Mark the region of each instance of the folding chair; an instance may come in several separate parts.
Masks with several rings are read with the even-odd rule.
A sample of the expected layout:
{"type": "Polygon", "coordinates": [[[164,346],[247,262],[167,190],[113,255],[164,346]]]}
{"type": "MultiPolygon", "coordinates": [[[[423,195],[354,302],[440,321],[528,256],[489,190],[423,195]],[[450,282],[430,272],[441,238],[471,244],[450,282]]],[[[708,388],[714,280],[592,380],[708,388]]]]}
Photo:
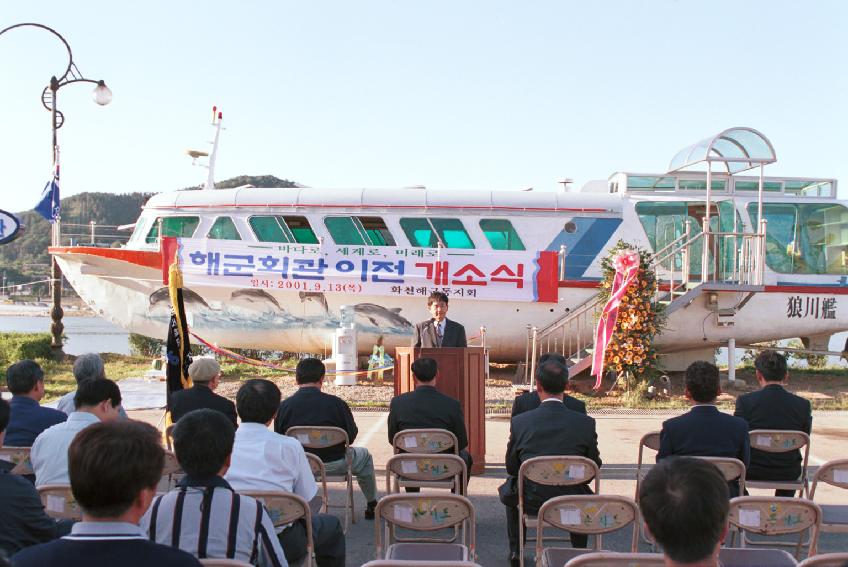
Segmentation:
{"type": "Polygon", "coordinates": [[[429,563],[445,561],[474,561],[476,557],[475,544],[475,510],[471,502],[464,496],[438,493],[434,494],[389,494],[378,502],[375,512],[375,551],[377,559],[425,561],[429,563]],[[455,533],[453,538],[442,538],[421,536],[417,538],[406,537],[404,542],[396,542],[396,529],[427,533],[456,528],[460,530],[460,543],[454,543],[455,533]]]}
{"type": "Polygon", "coordinates": [[[594,551],[600,551],[602,547],[602,534],[613,532],[633,524],[630,552],[638,552],[638,532],[637,523],[640,517],[637,505],[632,499],[620,496],[593,494],[595,495],[569,495],[556,497],[545,502],[539,510],[536,532],[536,565],[542,567],[560,567],[572,558],[593,552],[587,549],[544,547],[544,527],[549,526],[562,530],[590,535],[595,535],[594,551]]]}
{"type": "Polygon", "coordinates": [[[746,478],[746,468],[743,462],[734,458],[703,456],[698,456],[697,458],[710,462],[718,468],[724,476],[727,482],[737,482],[740,496],[745,494],[746,478]]]}
{"type": "Polygon", "coordinates": [[[362,565],[362,567],[481,567],[479,564],[468,561],[435,561],[395,560],[374,560],[362,565]]]}
{"type": "MultiPolygon", "coordinates": [[[[848,459],[831,460],[821,466],[814,476],[808,499],[814,500],[817,487],[820,482],[848,490],[848,459]]],[[[848,533],[848,505],[839,505],[819,504],[822,511],[821,531],[833,533],[848,533]]]]}
{"type": "Polygon", "coordinates": [[[588,483],[594,479],[594,491],[596,495],[599,491],[600,472],[596,463],[590,459],[578,456],[542,456],[529,459],[521,464],[517,480],[518,484],[519,532],[519,550],[521,567],[524,567],[525,539],[526,529],[537,529],[538,520],[537,516],[524,512],[524,489],[525,479],[539,484],[551,486],[574,486],[588,483]]]}
{"type": "Polygon", "coordinates": [[[848,562],[848,553],[844,552],[840,552],[838,553],[832,553],[816,555],[815,557],[810,557],[799,563],[799,567],[844,567],[848,562]]]}
{"type": "Polygon", "coordinates": [[[392,444],[395,455],[403,452],[424,454],[443,453],[450,450],[457,455],[459,454],[458,440],[452,432],[442,429],[429,428],[431,429],[409,429],[400,431],[394,435],[392,444]]]}
{"type": "Polygon", "coordinates": [[[465,462],[458,455],[444,454],[426,454],[404,453],[391,456],[386,464],[386,494],[397,493],[404,487],[456,489],[458,494],[465,495],[465,479],[467,475],[465,462]]]}
{"type": "Polygon", "coordinates": [[[643,463],[643,452],[646,447],[658,453],[660,444],[660,432],[658,431],[646,433],[640,440],[638,449],[638,453],[636,473],[636,489],[634,499],[638,502],[640,485],[643,478],[647,472],[643,473],[642,469],[643,463]]]}
{"type": "Polygon", "coordinates": [[[815,556],[821,519],[821,510],[818,505],[806,499],[789,497],[742,496],[731,500],[728,520],[731,528],[738,530],[741,534],[741,548],[721,548],[719,558],[721,563],[727,565],[768,565],[772,567],[780,567],[784,565],[795,565],[801,548],[804,532],[810,529],[809,556],[815,556]],[[794,558],[784,550],[770,549],[746,549],[746,532],[770,536],[798,533],[799,537],[794,558]]]}
{"type": "Polygon", "coordinates": [[[13,469],[9,472],[14,474],[23,475],[30,475],[34,474],[30,458],[30,447],[18,447],[4,446],[0,448],[0,460],[6,461],[15,465],[13,469]]]}
{"type": "Polygon", "coordinates": [[[55,484],[53,485],[45,485],[38,488],[39,495],[44,506],[46,514],[55,519],[61,519],[82,520],[82,511],[78,505],[73,495],[69,484],[55,484]]]}
{"type": "Polygon", "coordinates": [[[662,554],[648,553],[626,553],[604,552],[596,552],[579,556],[572,559],[565,564],[565,567],[646,567],[665,566],[664,556],[662,554]]]}
{"type": "Polygon", "coordinates": [[[308,502],[303,498],[295,494],[283,491],[264,491],[244,490],[237,493],[256,499],[261,502],[264,506],[276,529],[285,526],[303,518],[306,530],[306,553],[302,567],[311,567],[314,547],[313,540],[310,508],[308,502]]]}
{"type": "Polygon", "coordinates": [[[320,483],[322,498],[322,505],[320,509],[320,513],[327,513],[329,502],[325,466],[323,462],[318,456],[311,453],[305,453],[312,472],[316,480],[320,483]]]}
{"type": "Polygon", "coordinates": [[[798,431],[770,430],[750,430],[750,448],[770,453],[783,453],[803,449],[802,471],[799,479],[792,481],[746,480],[747,488],[764,489],[782,489],[799,491],[802,498],[805,494],[809,494],[809,487],[807,472],[810,444],[810,438],[806,433],[798,431]]]}
{"type": "Polygon", "coordinates": [[[165,450],[165,460],[161,478],[167,483],[167,489],[169,490],[174,487],[177,481],[185,474],[174,453],[169,450],[165,450]]]}
{"type": "Polygon", "coordinates": [[[286,435],[296,438],[305,449],[323,449],[343,444],[345,451],[346,471],[344,475],[330,476],[324,475],[325,482],[346,483],[346,498],[344,522],[344,530],[346,534],[349,523],[356,523],[353,487],[352,456],[349,447],[349,439],[345,430],[337,427],[323,426],[293,426],[286,431],[286,435]]]}
{"type": "Polygon", "coordinates": [[[206,558],[197,560],[205,567],[254,567],[249,563],[248,563],[233,559],[212,559],[206,558]]]}

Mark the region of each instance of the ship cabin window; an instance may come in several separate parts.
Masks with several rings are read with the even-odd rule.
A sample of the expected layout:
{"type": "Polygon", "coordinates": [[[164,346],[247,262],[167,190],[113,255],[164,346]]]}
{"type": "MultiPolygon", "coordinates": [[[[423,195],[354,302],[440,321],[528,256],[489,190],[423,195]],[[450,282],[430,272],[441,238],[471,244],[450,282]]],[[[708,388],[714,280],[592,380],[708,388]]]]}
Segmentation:
{"type": "MultiPolygon", "coordinates": [[[[848,275],[848,209],[841,205],[833,203],[763,203],[763,216],[767,220],[766,239],[766,265],[776,273],[792,274],[829,274],[848,275]]],[[[748,213],[754,226],[758,224],[757,203],[748,203],[748,213]]]]}
{"type": "MultiPolygon", "coordinates": [[[[759,181],[748,181],[736,180],[734,185],[735,191],[758,192],[759,188],[759,181]]],[[[763,186],[763,192],[781,192],[782,188],[782,182],[776,181],[764,181],[763,186]]]]}
{"type": "Polygon", "coordinates": [[[199,217],[195,216],[170,216],[157,218],[153,223],[146,237],[145,242],[149,244],[154,244],[158,242],[159,230],[159,221],[161,220],[162,237],[173,237],[188,238],[192,237],[200,221],[199,217]]]}
{"type": "Polygon", "coordinates": [[[354,217],[326,217],[324,223],[335,243],[341,245],[396,246],[395,240],[381,217],[373,217],[358,216],[354,217]]]}
{"type": "MultiPolygon", "coordinates": [[[[678,179],[678,185],[680,190],[689,191],[706,191],[706,178],[702,179],[678,179]]],[[[711,191],[725,191],[726,187],[726,180],[711,180],[711,191]]]]}
{"type": "Polygon", "coordinates": [[[210,239],[233,240],[241,240],[241,237],[233,221],[230,217],[218,217],[209,231],[206,237],[210,239]]]}
{"type": "Polygon", "coordinates": [[[294,243],[317,244],[318,240],[307,218],[302,216],[287,216],[278,215],[274,216],[253,216],[249,218],[249,223],[258,241],[263,242],[294,243]]]}
{"type": "Polygon", "coordinates": [[[628,176],[627,176],[627,190],[630,192],[641,191],[650,192],[671,192],[675,191],[676,183],[676,177],[628,176]]]}
{"type": "Polygon", "coordinates": [[[474,244],[460,220],[455,218],[400,218],[400,224],[413,247],[436,248],[441,243],[445,248],[466,249],[474,249],[474,244]]]}
{"type": "Polygon", "coordinates": [[[525,250],[523,243],[509,220],[505,219],[481,219],[479,225],[485,236],[494,250],[525,250]]]}
{"type": "Polygon", "coordinates": [[[829,181],[807,180],[786,180],[784,183],[784,193],[803,196],[820,197],[834,197],[833,183],[829,181]]]}

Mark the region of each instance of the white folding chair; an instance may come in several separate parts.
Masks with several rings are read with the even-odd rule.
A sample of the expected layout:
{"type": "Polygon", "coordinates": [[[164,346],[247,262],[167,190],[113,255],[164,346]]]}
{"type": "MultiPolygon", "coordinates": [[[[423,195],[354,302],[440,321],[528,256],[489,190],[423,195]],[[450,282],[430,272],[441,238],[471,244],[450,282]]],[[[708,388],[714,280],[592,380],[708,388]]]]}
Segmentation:
{"type": "Polygon", "coordinates": [[[400,492],[401,488],[410,487],[456,490],[460,495],[465,495],[465,481],[467,474],[465,462],[458,455],[448,454],[430,454],[402,453],[390,457],[386,464],[386,490],[387,494],[400,492]]]}
{"type": "Polygon", "coordinates": [[[600,472],[596,463],[590,459],[578,456],[542,456],[529,459],[521,464],[517,480],[518,486],[519,532],[519,550],[521,567],[524,567],[525,545],[525,534],[528,529],[536,529],[538,522],[537,515],[525,513],[524,494],[526,481],[531,481],[541,485],[554,486],[575,486],[585,484],[594,481],[594,491],[596,495],[599,491],[600,472]]]}
{"type": "Polygon", "coordinates": [[[474,561],[476,557],[475,542],[475,508],[468,499],[461,495],[437,493],[425,494],[389,494],[378,502],[375,512],[375,554],[376,559],[399,560],[411,560],[432,562],[443,561],[474,561]],[[403,542],[397,542],[396,533],[398,529],[426,534],[446,530],[453,532],[453,538],[424,535],[415,538],[406,536],[403,542]],[[459,531],[460,543],[454,543],[457,526],[459,531]]]}
{"type": "Polygon", "coordinates": [[[254,498],[262,503],[276,528],[290,524],[302,518],[306,529],[306,553],[303,565],[307,567],[311,567],[314,548],[312,531],[311,514],[308,502],[298,495],[283,491],[267,491],[245,490],[238,493],[254,498]]]}
{"type": "Polygon", "coordinates": [[[630,552],[635,553],[638,549],[638,534],[637,523],[640,517],[638,508],[634,500],[623,496],[592,494],[594,495],[571,495],[556,497],[545,502],[539,510],[536,532],[536,565],[540,567],[558,567],[575,557],[593,552],[593,549],[583,549],[552,547],[544,547],[544,528],[549,526],[565,531],[595,536],[594,551],[600,551],[602,547],[602,535],[622,529],[629,525],[633,524],[630,552]]]}
{"type": "Polygon", "coordinates": [[[746,480],[746,486],[750,489],[779,489],[800,491],[799,496],[803,497],[809,493],[809,485],[807,475],[810,445],[810,438],[806,433],[799,431],[777,430],[769,430],[762,429],[749,431],[751,448],[770,453],[783,453],[802,450],[802,469],[799,479],[792,481],[746,480]]]}
{"type": "MultiPolygon", "coordinates": [[[[814,476],[809,495],[810,500],[815,500],[816,491],[819,483],[823,483],[848,490],[848,459],[831,460],[821,466],[814,476]]],[[[821,531],[832,533],[848,533],[848,505],[824,504],[818,503],[822,511],[821,531]]]]}
{"type": "Polygon", "coordinates": [[[61,519],[82,520],[82,510],[78,505],[72,493],[70,484],[54,484],[52,485],[45,485],[38,488],[38,492],[47,515],[55,519],[61,519]]]}
{"type": "Polygon", "coordinates": [[[604,552],[595,552],[576,557],[568,561],[564,567],[656,567],[665,566],[665,560],[663,554],[647,553],[626,553],[604,552]]]}
{"type": "Polygon", "coordinates": [[[327,513],[329,502],[329,498],[327,486],[326,471],[324,463],[318,456],[311,453],[305,453],[312,472],[315,477],[316,481],[320,483],[322,498],[322,505],[320,509],[320,513],[327,513]]]}
{"type": "Polygon", "coordinates": [[[841,552],[837,553],[832,553],[816,555],[815,557],[810,557],[799,563],[799,567],[845,567],[848,563],[848,552],[841,552]]]}
{"type": "Polygon", "coordinates": [[[644,462],[643,457],[644,449],[650,449],[655,452],[659,452],[660,440],[660,431],[655,431],[644,434],[639,442],[636,473],[636,487],[634,500],[638,501],[641,482],[647,472],[642,470],[644,462]]]}
{"type": "Polygon", "coordinates": [[[174,453],[169,450],[165,450],[165,460],[162,473],[162,480],[166,482],[168,491],[175,486],[177,481],[185,474],[174,453]]]}
{"type": "Polygon", "coordinates": [[[349,447],[349,439],[345,430],[337,427],[323,426],[293,426],[286,431],[286,435],[296,438],[305,449],[323,449],[344,444],[346,470],[344,475],[330,476],[324,476],[326,482],[345,483],[346,487],[346,497],[344,521],[344,532],[346,533],[350,522],[356,524],[354,503],[352,457],[349,447]]]}
{"type": "Polygon", "coordinates": [[[712,463],[721,471],[727,482],[737,482],[740,497],[745,494],[746,480],[746,468],[744,464],[741,460],[733,458],[705,456],[698,456],[697,458],[712,463]]]}
{"type": "Polygon", "coordinates": [[[817,504],[803,498],[756,496],[744,496],[731,499],[728,521],[731,527],[742,534],[740,548],[721,548],[719,559],[722,563],[730,565],[741,564],[756,564],[773,566],[794,565],[800,553],[804,532],[810,529],[809,556],[814,556],[816,552],[821,518],[821,510],[817,504]],[[783,550],[773,549],[747,549],[745,533],[754,533],[767,536],[776,536],[799,533],[795,558],[783,550]]]}
{"type": "Polygon", "coordinates": [[[0,460],[6,461],[15,465],[9,472],[13,474],[24,475],[30,475],[34,474],[30,457],[30,447],[18,447],[4,446],[0,448],[0,460]]]}
{"type": "Polygon", "coordinates": [[[459,454],[458,440],[453,433],[444,429],[428,428],[426,429],[409,429],[397,432],[394,436],[392,442],[394,454],[398,454],[403,452],[429,454],[451,452],[457,455],[459,454]]]}

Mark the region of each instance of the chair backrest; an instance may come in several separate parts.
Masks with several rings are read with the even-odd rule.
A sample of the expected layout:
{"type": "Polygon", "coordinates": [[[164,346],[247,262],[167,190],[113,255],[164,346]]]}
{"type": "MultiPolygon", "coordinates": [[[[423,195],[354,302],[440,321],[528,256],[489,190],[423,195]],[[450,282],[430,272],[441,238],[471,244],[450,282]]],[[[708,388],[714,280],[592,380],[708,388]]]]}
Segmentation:
{"type": "Polygon", "coordinates": [[[655,431],[644,434],[639,442],[637,461],[636,478],[636,487],[635,498],[638,499],[639,488],[643,475],[642,470],[644,453],[644,449],[648,448],[656,452],[659,452],[660,440],[660,431],[655,431]]]}
{"type": "MultiPolygon", "coordinates": [[[[802,532],[807,529],[811,529],[809,548],[809,556],[815,555],[821,519],[821,510],[818,505],[806,499],[788,497],[742,496],[731,499],[728,521],[733,526],[740,530],[770,536],[802,532]]],[[[742,543],[744,548],[745,539],[743,536],[742,543]]]]}
{"type": "Polygon", "coordinates": [[[590,459],[584,457],[563,455],[559,456],[544,456],[531,458],[521,464],[518,476],[519,503],[523,503],[524,484],[527,479],[538,484],[558,486],[566,486],[584,484],[594,480],[594,492],[599,493],[600,472],[596,463],[590,459]]]}
{"type": "Polygon", "coordinates": [[[343,443],[346,449],[349,445],[349,441],[348,436],[345,430],[341,428],[328,426],[293,426],[286,431],[286,435],[297,439],[304,448],[317,449],[332,447],[343,443]]]}
{"type": "Polygon", "coordinates": [[[39,495],[44,506],[46,514],[51,517],[57,519],[63,519],[82,520],[82,511],[78,505],[73,495],[69,484],[55,484],[53,485],[45,485],[38,488],[39,495]]]}
{"type": "Polygon", "coordinates": [[[399,478],[416,481],[441,481],[453,479],[457,482],[456,486],[461,487],[467,475],[465,462],[459,456],[450,454],[426,454],[404,453],[391,456],[386,464],[386,481],[387,493],[399,492],[397,483],[392,483],[393,478],[399,478]]]}
{"type": "MultiPolygon", "coordinates": [[[[595,549],[602,549],[601,534],[609,533],[623,528],[639,519],[639,510],[634,500],[623,496],[592,494],[594,495],[569,495],[552,498],[542,505],[538,513],[539,527],[536,531],[536,556],[541,557],[543,546],[544,526],[548,525],[570,532],[595,535],[595,549]]],[[[635,553],[638,549],[638,531],[634,526],[630,551],[635,553]]]]}
{"type": "Polygon", "coordinates": [[[267,491],[245,490],[237,493],[259,500],[264,506],[275,527],[285,526],[301,518],[305,519],[308,535],[308,541],[311,541],[311,514],[308,502],[303,498],[295,494],[283,491],[267,491]]]}
{"type": "Polygon", "coordinates": [[[395,455],[402,452],[431,454],[434,453],[442,453],[446,451],[451,451],[455,454],[459,453],[458,441],[456,436],[451,432],[444,429],[432,429],[409,429],[397,432],[394,436],[392,444],[395,455]]]}
{"type": "Polygon", "coordinates": [[[30,447],[18,447],[4,446],[0,448],[0,459],[11,463],[15,465],[10,472],[14,474],[25,475],[29,475],[33,474],[32,465],[30,459],[30,447]]]}
{"type": "Polygon", "coordinates": [[[604,552],[597,552],[581,555],[570,560],[564,565],[568,567],[642,567],[665,566],[665,560],[663,554],[647,553],[626,553],[604,552]]]}
{"type": "Polygon", "coordinates": [[[815,557],[810,557],[799,563],[799,567],[844,567],[848,562],[848,552],[841,552],[837,553],[832,553],[816,555],[815,557]]]}
{"type": "Polygon", "coordinates": [[[215,559],[206,558],[197,560],[201,563],[200,564],[206,567],[253,567],[252,564],[233,559],[215,559]]]}
{"type": "Polygon", "coordinates": [[[313,475],[320,484],[322,497],[322,505],[321,512],[326,513],[329,503],[328,499],[326,467],[320,457],[311,453],[305,453],[313,475]]]}
{"type": "Polygon", "coordinates": [[[829,461],[822,465],[817,471],[814,477],[810,491],[809,498],[813,500],[818,483],[822,482],[839,488],[848,489],[848,459],[838,459],[829,461]]]}
{"type": "MultiPolygon", "coordinates": [[[[473,504],[463,496],[445,493],[415,494],[390,494],[379,500],[375,512],[377,520],[375,524],[375,546],[376,558],[382,559],[385,548],[391,543],[395,527],[420,532],[431,532],[456,527],[461,528],[461,540],[468,548],[470,558],[475,558],[475,510],[473,504]],[[386,528],[386,542],[383,541],[383,523],[386,528]]],[[[419,538],[405,537],[403,541],[422,541],[427,542],[452,541],[452,539],[436,539],[423,536],[419,538]]]]}
{"type": "Polygon", "coordinates": [[[164,434],[166,445],[167,450],[172,451],[173,449],[173,431],[176,424],[170,424],[165,430],[164,434]]]}
{"type": "Polygon", "coordinates": [[[704,456],[698,456],[697,458],[710,462],[718,468],[724,476],[726,481],[731,482],[736,482],[739,486],[739,494],[743,496],[745,489],[745,484],[746,468],[744,464],[741,460],[733,458],[704,456]]]}
{"type": "Polygon", "coordinates": [[[804,453],[803,468],[807,466],[810,442],[810,438],[806,433],[799,431],[758,429],[749,432],[751,448],[771,453],[780,453],[803,449],[805,449],[804,453]]]}
{"type": "Polygon", "coordinates": [[[362,567],[482,567],[478,564],[470,561],[431,561],[403,560],[383,559],[381,560],[374,560],[362,565],[362,567]]]}
{"type": "Polygon", "coordinates": [[[185,474],[181,467],[174,453],[169,450],[165,450],[165,460],[163,469],[162,476],[169,476],[179,474],[185,474]]]}

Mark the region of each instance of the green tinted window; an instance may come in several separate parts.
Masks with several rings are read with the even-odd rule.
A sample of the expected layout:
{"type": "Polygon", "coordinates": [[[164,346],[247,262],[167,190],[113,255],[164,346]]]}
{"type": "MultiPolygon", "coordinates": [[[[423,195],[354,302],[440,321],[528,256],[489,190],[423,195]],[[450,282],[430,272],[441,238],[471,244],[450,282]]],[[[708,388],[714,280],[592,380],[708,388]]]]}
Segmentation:
{"type": "Polygon", "coordinates": [[[372,246],[395,246],[396,242],[382,218],[378,217],[356,217],[356,221],[360,224],[372,246]]]}
{"type": "Polygon", "coordinates": [[[423,218],[401,218],[400,224],[411,244],[414,247],[436,248],[438,245],[438,240],[427,219],[423,218]]]}
{"type": "Polygon", "coordinates": [[[241,237],[233,221],[230,217],[218,217],[215,222],[207,234],[207,238],[212,239],[235,240],[241,240],[241,237]]]}
{"type": "MultiPolygon", "coordinates": [[[[780,273],[848,275],[848,210],[841,205],[830,203],[803,203],[799,204],[763,203],[763,214],[767,221],[766,244],[766,264],[774,271],[780,273]]],[[[748,203],[748,212],[754,225],[758,225],[757,210],[757,203],[748,203]]]]}
{"type": "MultiPolygon", "coordinates": [[[[734,186],[736,191],[759,191],[759,181],[746,181],[736,180],[734,186]]],[[[781,182],[768,181],[764,181],[763,186],[764,192],[780,192],[782,187],[781,182]]]]}
{"type": "Polygon", "coordinates": [[[479,224],[485,236],[494,250],[525,250],[523,243],[509,220],[503,219],[482,219],[479,224]]]}
{"type": "Polygon", "coordinates": [[[675,177],[659,177],[637,176],[627,176],[627,189],[633,191],[675,191],[675,177]]]}
{"type": "Polygon", "coordinates": [[[461,220],[453,218],[431,218],[431,222],[438,233],[442,241],[447,248],[464,249],[473,249],[474,245],[469,236],[465,230],[461,220]]]}
{"type": "Polygon", "coordinates": [[[258,240],[262,242],[302,243],[317,244],[318,240],[306,217],[300,216],[254,216],[249,219],[249,223],[258,240]]]}
{"type": "Polygon", "coordinates": [[[327,217],[324,222],[334,242],[340,245],[361,245],[365,244],[363,236],[357,228],[352,217],[327,217]]]}
{"type": "MultiPolygon", "coordinates": [[[[199,217],[193,216],[178,217],[161,217],[162,233],[162,237],[175,237],[188,238],[192,237],[199,223],[199,217]]],[[[159,219],[155,220],[148,233],[146,239],[146,243],[155,243],[158,241],[159,227],[159,219]]]]}
{"type": "MultiPolygon", "coordinates": [[[[678,184],[680,190],[695,190],[706,191],[706,179],[679,179],[678,184]]],[[[712,191],[724,191],[726,187],[726,180],[713,180],[711,183],[712,191]]]]}

